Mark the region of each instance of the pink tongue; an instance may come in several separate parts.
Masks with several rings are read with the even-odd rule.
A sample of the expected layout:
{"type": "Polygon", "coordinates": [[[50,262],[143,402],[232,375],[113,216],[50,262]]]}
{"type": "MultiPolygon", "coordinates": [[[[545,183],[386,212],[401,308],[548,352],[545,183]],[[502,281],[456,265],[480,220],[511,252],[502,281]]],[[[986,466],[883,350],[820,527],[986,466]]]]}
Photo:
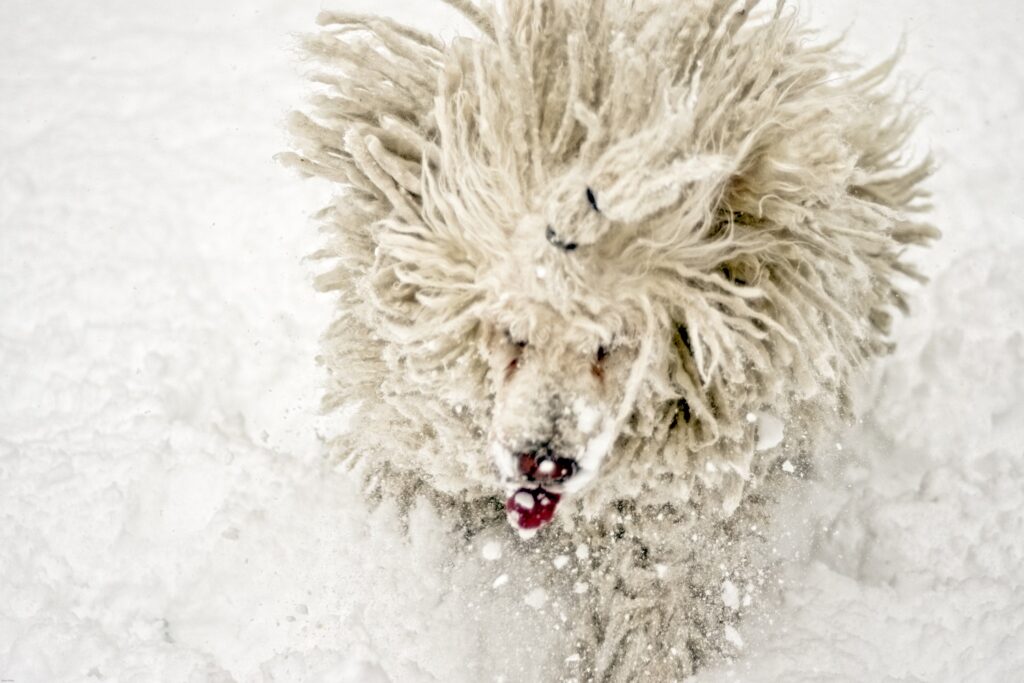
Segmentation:
{"type": "Polygon", "coordinates": [[[536,529],[551,521],[560,498],[560,494],[547,491],[542,488],[531,489],[520,488],[506,501],[506,509],[510,523],[522,529],[536,529]]]}

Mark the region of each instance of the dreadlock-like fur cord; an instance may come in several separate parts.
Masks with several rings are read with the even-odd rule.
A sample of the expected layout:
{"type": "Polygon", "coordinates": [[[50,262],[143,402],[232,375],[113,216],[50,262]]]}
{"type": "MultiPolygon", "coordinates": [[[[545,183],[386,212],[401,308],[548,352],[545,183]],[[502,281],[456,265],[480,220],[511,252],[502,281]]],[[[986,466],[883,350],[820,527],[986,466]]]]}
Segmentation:
{"type": "Polygon", "coordinates": [[[893,312],[907,310],[900,284],[920,277],[903,258],[906,246],[926,243],[939,233],[911,216],[927,207],[920,185],[930,172],[930,161],[909,162],[906,149],[915,114],[885,83],[895,59],[861,72],[832,45],[819,42],[783,3],[760,9],[756,0],[696,0],[674,3],[603,0],[508,0],[491,6],[451,0],[478,32],[448,43],[386,18],[329,13],[319,16],[322,31],[304,42],[318,86],[309,110],[290,119],[298,151],[282,156],[288,164],[338,184],[338,198],[320,213],[325,241],[318,255],[332,265],[316,284],[338,294],[338,318],[325,335],[322,360],[330,375],[324,408],[351,410],[353,428],[332,443],[332,453],[365,473],[372,496],[426,496],[467,534],[505,522],[484,443],[494,408],[485,349],[486,320],[518,313],[509,325],[527,335],[544,335],[537,305],[596,338],[614,334],[637,349],[623,399],[618,438],[596,481],[568,502],[559,522],[530,543],[554,555],[587,542],[592,589],[568,605],[576,649],[563,675],[594,681],[674,680],[728,647],[721,634],[743,609],[723,605],[717,589],[725,575],[755,591],[762,550],[749,530],[765,512],[784,456],[806,471],[819,436],[850,416],[849,383],[866,361],[886,351],[893,312]],[[542,215],[561,248],[516,257],[524,216],[542,215]],[[766,413],[785,423],[785,438],[774,444],[757,431],[766,413]],[[589,187],[601,211],[582,200],[589,187]],[[522,285],[524,267],[539,276],[522,285]]]}

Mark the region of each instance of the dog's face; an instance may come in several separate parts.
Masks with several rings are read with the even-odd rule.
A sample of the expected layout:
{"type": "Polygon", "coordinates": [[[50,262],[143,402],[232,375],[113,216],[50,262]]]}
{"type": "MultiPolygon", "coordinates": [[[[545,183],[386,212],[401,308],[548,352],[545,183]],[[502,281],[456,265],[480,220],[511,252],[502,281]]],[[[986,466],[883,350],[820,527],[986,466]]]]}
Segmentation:
{"type": "Polygon", "coordinates": [[[619,435],[622,414],[630,412],[626,388],[636,355],[636,348],[630,343],[575,328],[553,312],[532,312],[532,333],[499,323],[489,324],[484,343],[489,366],[489,381],[494,398],[492,419],[488,436],[488,451],[508,497],[509,520],[522,529],[536,528],[550,520],[561,495],[575,493],[595,480],[619,435]]]}
{"type": "Polygon", "coordinates": [[[492,400],[487,450],[508,500],[507,507],[511,523],[523,529],[537,528],[550,520],[562,495],[573,494],[594,482],[611,453],[626,419],[633,412],[637,385],[645,379],[646,363],[637,363],[641,345],[636,330],[642,325],[636,285],[620,257],[635,228],[620,221],[614,234],[602,239],[612,221],[599,207],[596,191],[585,182],[585,174],[577,170],[555,179],[523,212],[496,251],[500,255],[480,278],[489,294],[489,319],[482,320],[482,354],[488,366],[488,393],[492,400]]]}

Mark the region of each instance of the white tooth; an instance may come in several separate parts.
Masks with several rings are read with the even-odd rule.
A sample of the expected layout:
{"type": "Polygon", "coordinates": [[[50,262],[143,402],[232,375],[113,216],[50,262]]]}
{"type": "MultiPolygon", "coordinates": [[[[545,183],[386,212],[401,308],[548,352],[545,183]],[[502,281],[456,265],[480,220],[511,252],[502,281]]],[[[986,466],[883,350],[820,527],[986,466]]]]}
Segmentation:
{"type": "Polygon", "coordinates": [[[542,474],[550,474],[555,468],[555,463],[550,460],[546,460],[538,465],[537,471],[542,474]]]}

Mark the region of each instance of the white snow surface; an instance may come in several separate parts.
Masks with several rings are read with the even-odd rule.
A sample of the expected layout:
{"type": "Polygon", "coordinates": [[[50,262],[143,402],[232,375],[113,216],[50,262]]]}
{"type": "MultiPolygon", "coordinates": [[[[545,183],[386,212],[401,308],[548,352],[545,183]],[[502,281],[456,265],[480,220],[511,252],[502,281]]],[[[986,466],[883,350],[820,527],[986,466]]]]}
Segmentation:
{"type": "MultiPolygon", "coordinates": [[[[290,0],[71,3],[7,0],[0,5],[0,679],[7,681],[399,681],[549,680],[513,643],[573,652],[556,636],[536,638],[536,623],[557,623],[557,600],[541,600],[515,567],[516,547],[493,559],[488,537],[464,553],[424,505],[414,509],[406,536],[392,505],[368,510],[349,476],[321,462],[320,439],[345,426],[342,418],[317,416],[320,376],[313,359],[331,304],[309,285],[314,266],[301,260],[317,243],[309,214],[327,199],[329,187],[292,178],[271,159],[286,143],[280,123],[303,93],[291,33],[311,28],[321,2],[290,0]]],[[[1019,128],[1024,108],[1024,53],[1018,48],[1024,10],[1014,2],[930,0],[809,3],[808,12],[833,34],[855,20],[848,39],[855,53],[880,58],[905,32],[910,43],[902,72],[922,79],[916,94],[929,113],[919,139],[943,164],[931,185],[944,241],[919,259],[934,281],[913,296],[914,315],[897,327],[898,351],[881,363],[859,393],[865,416],[824,453],[821,477],[781,508],[772,534],[783,568],[779,598],[756,601],[730,639],[743,645],[733,661],[702,672],[698,681],[1020,681],[1024,667],[1024,237],[1019,201],[1024,157],[1019,128]]],[[[383,12],[450,35],[457,19],[438,2],[333,2],[330,7],[383,12]]]]}

